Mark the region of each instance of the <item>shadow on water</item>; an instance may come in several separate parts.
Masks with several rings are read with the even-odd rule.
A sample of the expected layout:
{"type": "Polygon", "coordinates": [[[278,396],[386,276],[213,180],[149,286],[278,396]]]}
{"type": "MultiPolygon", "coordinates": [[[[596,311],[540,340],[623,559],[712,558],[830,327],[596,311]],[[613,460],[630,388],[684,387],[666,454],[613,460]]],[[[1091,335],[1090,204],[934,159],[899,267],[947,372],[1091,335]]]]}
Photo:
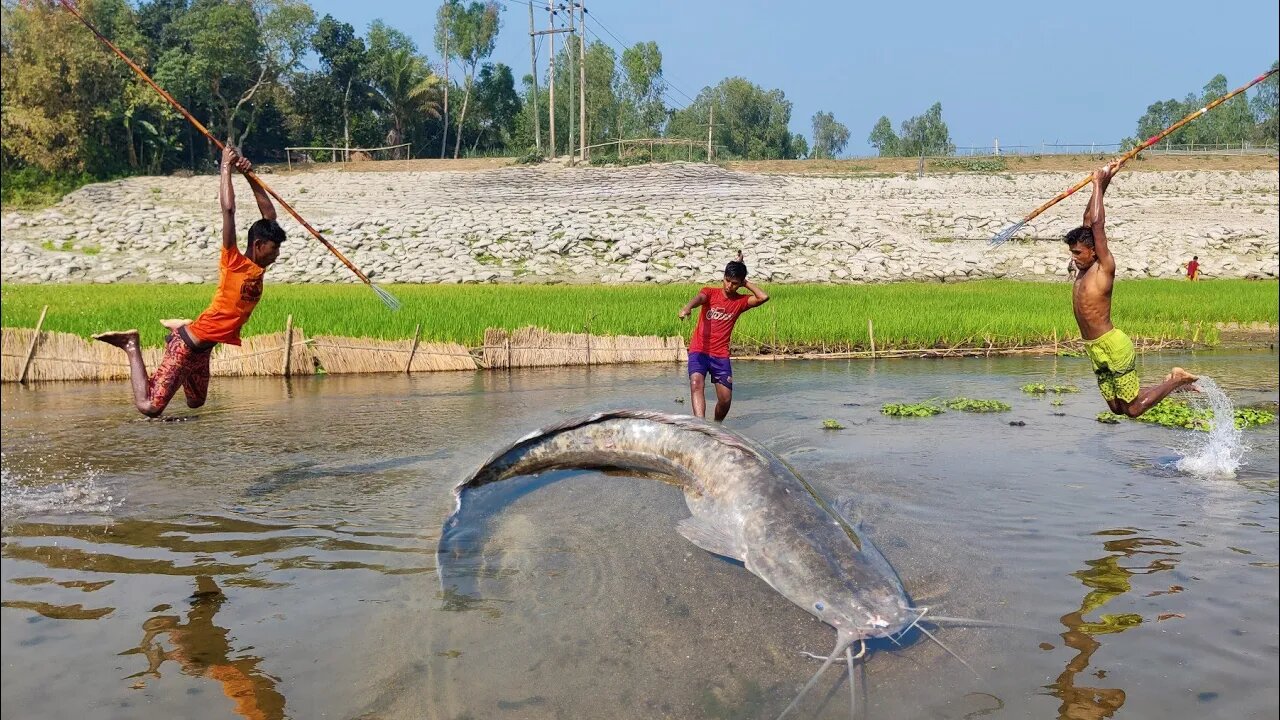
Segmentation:
{"type": "Polygon", "coordinates": [[[245,495],[251,497],[265,496],[284,491],[301,484],[315,481],[359,477],[372,477],[384,472],[409,466],[422,462],[440,459],[448,454],[442,451],[433,453],[395,458],[376,462],[360,463],[335,467],[326,466],[319,462],[309,461],[278,469],[265,473],[254,479],[244,491],[245,495]]]}
{"type": "Polygon", "coordinates": [[[138,646],[121,652],[120,656],[141,655],[146,658],[147,668],[125,679],[150,678],[160,680],[164,663],[174,660],[182,674],[216,680],[225,695],[235,703],[235,714],[247,720],[280,720],[285,717],[285,697],[275,688],[279,680],[257,668],[263,659],[253,655],[233,657],[230,631],[213,623],[214,618],[227,599],[212,577],[202,575],[196,577],[196,591],[191,597],[186,622],[182,623],[177,615],[156,615],[147,619],[142,625],[144,635],[138,646]],[[170,646],[167,650],[159,641],[160,636],[166,636],[170,646]]]}
{"type": "MultiPolygon", "coordinates": [[[[1101,614],[1096,621],[1087,620],[1085,616],[1132,590],[1130,577],[1169,570],[1176,566],[1178,553],[1161,549],[1180,546],[1175,542],[1158,538],[1137,536],[1140,530],[1126,528],[1096,532],[1097,536],[1121,538],[1105,541],[1103,546],[1110,554],[1095,560],[1086,561],[1087,568],[1071,574],[1091,590],[1084,598],[1079,609],[1062,616],[1060,621],[1068,629],[1061,634],[1065,645],[1077,651],[1053,684],[1046,686],[1050,693],[1061,700],[1058,717],[1064,720],[1096,720],[1113,717],[1126,701],[1125,690],[1118,688],[1101,688],[1077,684],[1077,677],[1089,667],[1092,656],[1102,645],[1097,636],[1120,633],[1143,623],[1143,617],[1135,613],[1101,614]],[[1127,566],[1120,562],[1139,555],[1157,555],[1145,565],[1127,566]]],[[[1105,677],[1105,670],[1099,670],[1092,674],[1100,679],[1105,677]]]]}
{"type": "Polygon", "coordinates": [[[498,552],[488,546],[488,537],[491,524],[503,510],[529,494],[572,476],[589,473],[613,477],[633,479],[651,478],[660,482],[672,483],[670,478],[638,471],[605,469],[588,471],[574,470],[550,471],[532,475],[515,477],[467,490],[467,500],[452,526],[444,531],[439,542],[437,575],[440,579],[442,608],[447,611],[479,611],[495,619],[502,614],[492,603],[506,601],[485,597],[479,586],[483,580],[498,580],[511,571],[501,569],[498,552]]]}

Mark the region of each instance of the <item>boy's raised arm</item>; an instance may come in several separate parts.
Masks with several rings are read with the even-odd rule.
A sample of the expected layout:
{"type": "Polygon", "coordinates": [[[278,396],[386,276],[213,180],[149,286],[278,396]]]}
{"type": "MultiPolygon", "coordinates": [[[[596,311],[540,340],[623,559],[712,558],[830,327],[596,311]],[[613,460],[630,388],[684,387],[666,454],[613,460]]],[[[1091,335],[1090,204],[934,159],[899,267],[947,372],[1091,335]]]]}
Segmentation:
{"type": "Polygon", "coordinates": [[[231,175],[232,168],[238,158],[238,154],[227,144],[223,149],[220,167],[219,193],[222,218],[222,248],[227,249],[237,248],[237,243],[235,219],[235,201],[231,175]]]}

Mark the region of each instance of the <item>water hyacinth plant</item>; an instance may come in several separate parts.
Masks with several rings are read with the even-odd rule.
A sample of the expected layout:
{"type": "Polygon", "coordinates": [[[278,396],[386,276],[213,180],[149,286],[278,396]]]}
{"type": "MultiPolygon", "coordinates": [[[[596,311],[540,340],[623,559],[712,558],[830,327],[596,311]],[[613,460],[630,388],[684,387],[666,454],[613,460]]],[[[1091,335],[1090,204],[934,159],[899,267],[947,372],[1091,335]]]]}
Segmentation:
{"type": "Polygon", "coordinates": [[[944,410],[931,402],[927,401],[925,402],[912,404],[902,403],[889,403],[882,406],[881,413],[888,416],[901,417],[928,417],[942,413],[944,410]]]}
{"type": "Polygon", "coordinates": [[[1043,383],[1029,383],[1021,386],[1022,392],[1029,394],[1042,395],[1047,393],[1062,394],[1078,393],[1080,391],[1078,387],[1074,385],[1058,385],[1048,386],[1043,383]]]}
{"type": "Polygon", "coordinates": [[[999,400],[976,399],[960,397],[943,400],[943,405],[949,409],[967,412],[981,413],[1000,412],[1012,410],[1010,405],[999,400]]]}
{"type": "MultiPolygon", "coordinates": [[[[1213,410],[1206,408],[1196,408],[1184,401],[1174,401],[1166,398],[1152,407],[1146,413],[1135,419],[1141,422],[1160,425],[1166,427],[1208,431],[1214,418],[1213,410]]],[[[1237,429],[1246,429],[1274,423],[1276,419],[1275,413],[1262,409],[1245,407],[1234,409],[1234,423],[1237,429]]],[[[1097,421],[1109,424],[1118,424],[1125,417],[1108,412],[1098,413],[1097,421]]]]}

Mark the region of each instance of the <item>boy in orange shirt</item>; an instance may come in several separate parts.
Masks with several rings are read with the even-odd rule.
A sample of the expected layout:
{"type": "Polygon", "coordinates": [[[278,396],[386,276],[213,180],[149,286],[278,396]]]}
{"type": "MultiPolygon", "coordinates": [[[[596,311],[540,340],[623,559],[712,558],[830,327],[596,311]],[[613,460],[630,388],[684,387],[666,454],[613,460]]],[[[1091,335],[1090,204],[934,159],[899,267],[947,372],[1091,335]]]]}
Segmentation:
{"type": "Polygon", "coordinates": [[[136,408],[147,417],[158,417],[182,386],[188,407],[197,408],[205,403],[210,375],[209,365],[211,350],[219,343],[240,345],[240,329],[249,318],[262,294],[264,272],[277,258],[285,233],[277,222],[274,206],[261,184],[247,174],[253,166],[228,146],[223,151],[219,186],[223,225],[219,285],[210,306],[193,322],[182,320],[161,321],[172,331],[167,339],[164,357],[153,375],[148,376],[139,345],[139,335],[137,329],[99,334],[93,338],[123,349],[129,357],[132,387],[136,408]],[[238,250],[235,223],[235,204],[231,173],[233,167],[244,174],[253,192],[262,217],[249,228],[246,254],[238,250]]]}

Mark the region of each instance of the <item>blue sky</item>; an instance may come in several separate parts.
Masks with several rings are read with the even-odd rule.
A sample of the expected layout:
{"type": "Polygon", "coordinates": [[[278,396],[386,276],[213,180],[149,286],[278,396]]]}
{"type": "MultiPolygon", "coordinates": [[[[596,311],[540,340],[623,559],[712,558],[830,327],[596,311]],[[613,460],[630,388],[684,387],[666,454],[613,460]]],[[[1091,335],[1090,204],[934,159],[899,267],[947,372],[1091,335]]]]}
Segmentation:
{"type": "MultiPolygon", "coordinates": [[[[1085,0],[1070,3],[1018,2],[883,2],[864,7],[852,0],[587,0],[588,26],[621,53],[621,46],[597,22],[628,44],[654,39],[661,47],[670,103],[685,104],[703,88],[735,74],[767,88],[780,88],[793,104],[791,130],[810,136],[812,114],[829,110],[851,130],[846,155],[873,154],[865,139],[879,116],[887,114],[896,126],[940,100],[955,145],[990,145],[996,137],[1002,146],[1048,143],[1112,143],[1134,133],[1137,119],[1152,101],[1197,92],[1214,74],[1223,73],[1234,88],[1270,67],[1280,53],[1280,5],[1273,0],[1222,0],[1212,3],[1171,0],[1165,3],[1085,0]]],[[[377,17],[410,35],[434,64],[440,60],[431,43],[437,2],[418,0],[310,0],[319,15],[329,13],[363,31],[377,17]]],[[[520,0],[506,0],[502,28],[492,60],[510,65],[518,78],[529,72],[528,6],[520,0]]],[[[535,24],[546,28],[546,6],[536,0],[535,24]]],[[[545,77],[545,43],[539,73],[545,77]]]]}

